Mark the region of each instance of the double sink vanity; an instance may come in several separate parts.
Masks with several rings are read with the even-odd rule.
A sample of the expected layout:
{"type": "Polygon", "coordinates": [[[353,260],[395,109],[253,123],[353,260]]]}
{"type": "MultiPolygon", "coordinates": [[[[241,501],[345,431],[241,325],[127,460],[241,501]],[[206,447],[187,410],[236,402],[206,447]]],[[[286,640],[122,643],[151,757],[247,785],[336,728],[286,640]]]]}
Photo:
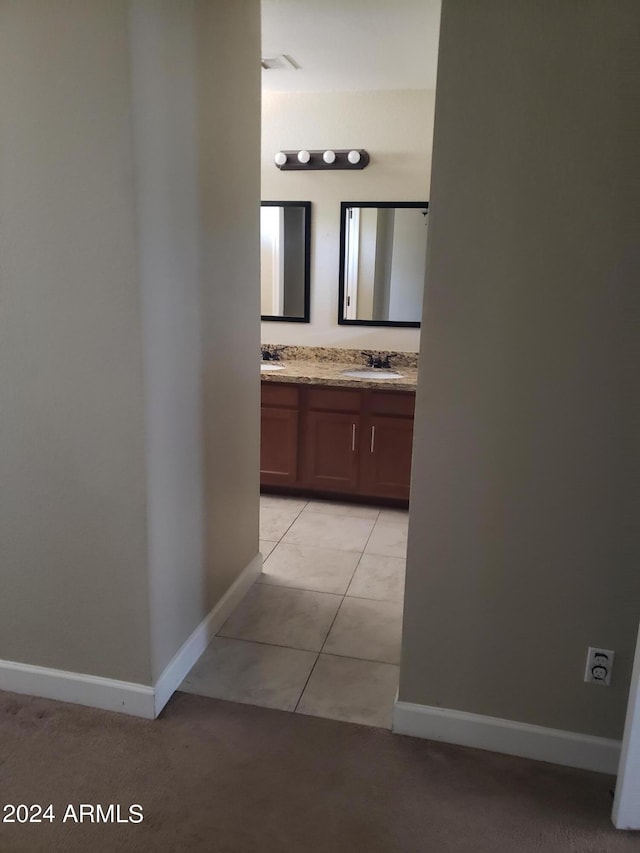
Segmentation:
{"type": "Polygon", "coordinates": [[[263,346],[261,366],[262,399],[261,412],[261,486],[264,491],[313,494],[326,497],[352,497],[374,499],[399,506],[408,504],[417,368],[416,353],[390,354],[391,367],[369,367],[368,362],[380,363],[380,354],[341,349],[263,346]]]}
{"type": "MultiPolygon", "coordinates": [[[[261,367],[262,390],[261,489],[334,498],[349,497],[403,506],[408,504],[417,366],[417,353],[388,353],[319,347],[263,345],[261,367]]],[[[420,327],[426,260],[428,209],[427,201],[341,202],[338,283],[338,326],[420,327]]],[[[311,201],[263,201],[261,209],[261,317],[265,322],[311,323],[311,201]]]]}

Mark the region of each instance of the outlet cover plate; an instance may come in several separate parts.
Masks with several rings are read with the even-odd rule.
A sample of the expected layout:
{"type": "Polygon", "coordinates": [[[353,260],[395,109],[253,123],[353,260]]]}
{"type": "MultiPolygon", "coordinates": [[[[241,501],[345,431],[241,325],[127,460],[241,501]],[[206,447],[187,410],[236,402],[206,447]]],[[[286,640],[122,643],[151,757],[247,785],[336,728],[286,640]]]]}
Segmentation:
{"type": "Polygon", "coordinates": [[[585,670],[584,681],[602,686],[610,686],[615,653],[611,650],[589,647],[588,650],[585,670]]]}

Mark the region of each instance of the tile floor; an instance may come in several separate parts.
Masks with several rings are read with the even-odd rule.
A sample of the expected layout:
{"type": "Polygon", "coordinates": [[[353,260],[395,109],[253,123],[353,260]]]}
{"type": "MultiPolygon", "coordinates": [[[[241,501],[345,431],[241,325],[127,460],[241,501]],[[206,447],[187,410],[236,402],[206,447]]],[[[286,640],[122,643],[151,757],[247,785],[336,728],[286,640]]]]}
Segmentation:
{"type": "Polygon", "coordinates": [[[260,547],[264,559],[263,572],[179,688],[192,693],[312,715],[389,728],[398,680],[408,515],[406,511],[287,497],[261,496],[260,547]]]}

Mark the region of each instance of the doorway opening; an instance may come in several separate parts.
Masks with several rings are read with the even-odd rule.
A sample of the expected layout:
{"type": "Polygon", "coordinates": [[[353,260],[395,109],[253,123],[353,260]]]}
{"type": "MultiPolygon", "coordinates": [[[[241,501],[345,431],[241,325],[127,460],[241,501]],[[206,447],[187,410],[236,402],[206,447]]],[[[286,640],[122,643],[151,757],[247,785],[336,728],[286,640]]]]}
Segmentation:
{"type": "Polygon", "coordinates": [[[411,457],[426,243],[440,3],[405,0],[367,8],[368,28],[362,28],[362,2],[349,0],[339,6],[302,8],[293,0],[263,0],[263,39],[261,371],[262,375],[260,541],[264,570],[182,684],[181,690],[241,702],[388,728],[398,687],[409,512],[411,457]],[[280,171],[274,161],[280,151],[319,149],[367,149],[370,163],[360,170],[280,171]],[[305,207],[309,238],[285,217],[296,205],[305,207]]]}

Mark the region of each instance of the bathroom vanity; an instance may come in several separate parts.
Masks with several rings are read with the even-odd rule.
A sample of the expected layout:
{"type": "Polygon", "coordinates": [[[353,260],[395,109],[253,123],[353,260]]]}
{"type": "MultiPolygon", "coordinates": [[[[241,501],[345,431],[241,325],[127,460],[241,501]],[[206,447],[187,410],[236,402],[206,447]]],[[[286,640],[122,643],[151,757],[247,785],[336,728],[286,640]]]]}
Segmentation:
{"type": "Polygon", "coordinates": [[[358,379],[344,376],[345,369],[355,365],[332,362],[287,361],[283,370],[262,374],[261,440],[261,486],[264,491],[273,491],[382,500],[397,505],[406,505],[409,497],[416,371],[415,367],[400,366],[401,378],[385,380],[383,370],[378,378],[358,379]]]}

